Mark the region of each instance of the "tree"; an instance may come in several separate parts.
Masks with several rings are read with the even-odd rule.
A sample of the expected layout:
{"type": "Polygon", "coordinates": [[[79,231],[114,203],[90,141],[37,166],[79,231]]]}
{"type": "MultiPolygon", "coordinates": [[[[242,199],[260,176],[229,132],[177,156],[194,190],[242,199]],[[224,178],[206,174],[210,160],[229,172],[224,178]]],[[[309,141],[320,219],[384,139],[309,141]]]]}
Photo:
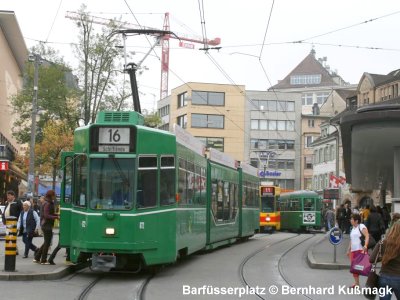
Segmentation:
{"type": "MultiPolygon", "coordinates": [[[[78,123],[78,115],[76,111],[76,101],[78,93],[76,85],[71,71],[55,51],[40,44],[39,46],[31,48],[30,52],[39,55],[42,60],[39,66],[38,77],[38,98],[37,103],[39,118],[37,125],[36,139],[39,143],[42,138],[42,131],[47,122],[58,119],[61,120],[71,129],[75,128],[78,123]]],[[[21,91],[11,98],[13,112],[18,115],[14,123],[13,130],[13,134],[19,143],[23,144],[30,142],[31,128],[31,121],[33,90],[33,83],[34,65],[27,62],[24,74],[24,85],[21,91]]]]}
{"type": "Polygon", "coordinates": [[[52,121],[47,123],[43,130],[43,140],[35,146],[35,153],[36,161],[40,167],[38,171],[42,174],[52,174],[53,182],[53,189],[55,189],[56,180],[57,172],[60,168],[61,162],[60,156],[62,151],[68,151],[72,150],[73,146],[73,133],[67,124],[63,122],[59,121],[52,121]]]}
{"type": "Polygon", "coordinates": [[[144,115],[144,125],[148,126],[149,127],[155,128],[159,126],[162,122],[160,117],[156,112],[148,113],[144,109],[145,114],[144,115]]]}
{"type": "Polygon", "coordinates": [[[119,62],[123,50],[117,46],[121,44],[121,38],[117,33],[117,27],[113,21],[110,21],[109,25],[102,27],[100,33],[96,33],[93,27],[93,22],[86,11],[86,6],[83,5],[79,11],[80,19],[76,24],[80,30],[79,37],[79,42],[75,47],[75,52],[79,62],[78,75],[80,79],[79,82],[82,92],[81,115],[85,125],[94,122],[98,111],[103,109],[118,110],[125,108],[124,101],[129,97],[129,93],[126,93],[124,88],[125,84],[118,83],[118,76],[123,68],[119,62]]]}

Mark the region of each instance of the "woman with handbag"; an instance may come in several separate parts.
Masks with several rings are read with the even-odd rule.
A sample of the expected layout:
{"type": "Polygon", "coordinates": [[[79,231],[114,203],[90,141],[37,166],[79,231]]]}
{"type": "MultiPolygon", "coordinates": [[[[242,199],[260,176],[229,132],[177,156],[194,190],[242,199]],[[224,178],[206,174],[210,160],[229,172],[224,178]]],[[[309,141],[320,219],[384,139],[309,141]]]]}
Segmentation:
{"type": "MultiPolygon", "coordinates": [[[[361,216],[358,214],[352,214],[350,220],[352,227],[350,234],[350,241],[347,254],[352,262],[356,256],[362,253],[367,253],[368,246],[369,240],[369,235],[367,227],[361,223],[361,216]],[[363,234],[365,237],[365,243],[363,247],[361,243],[361,238],[363,234]]],[[[360,285],[359,280],[359,274],[353,272],[354,284],[350,287],[353,288],[360,285]]]]}
{"type": "MultiPolygon", "coordinates": [[[[379,287],[388,287],[392,289],[392,293],[389,293],[379,299],[383,300],[390,300],[393,293],[396,295],[397,299],[400,299],[400,222],[394,223],[385,237],[381,246],[382,264],[379,279],[379,287]]],[[[374,249],[370,257],[370,261],[374,261],[378,255],[379,249],[379,244],[377,244],[374,249]]]]}

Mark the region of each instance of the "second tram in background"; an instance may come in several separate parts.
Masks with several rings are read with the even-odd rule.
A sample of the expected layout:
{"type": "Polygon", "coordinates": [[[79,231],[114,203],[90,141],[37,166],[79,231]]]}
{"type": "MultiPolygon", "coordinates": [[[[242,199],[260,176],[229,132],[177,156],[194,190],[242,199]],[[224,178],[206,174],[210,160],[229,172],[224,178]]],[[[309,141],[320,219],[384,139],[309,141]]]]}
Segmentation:
{"type": "Polygon", "coordinates": [[[282,193],[279,198],[279,205],[278,209],[280,212],[280,224],[281,230],[287,230],[299,232],[302,231],[307,231],[311,229],[319,230],[322,226],[321,208],[322,200],[320,196],[316,192],[304,190],[286,193],[282,193]]]}
{"type": "Polygon", "coordinates": [[[272,232],[276,230],[280,230],[280,213],[278,208],[278,204],[277,202],[281,193],[281,188],[276,186],[265,185],[261,185],[259,189],[260,191],[260,232],[268,231],[272,232]]]}

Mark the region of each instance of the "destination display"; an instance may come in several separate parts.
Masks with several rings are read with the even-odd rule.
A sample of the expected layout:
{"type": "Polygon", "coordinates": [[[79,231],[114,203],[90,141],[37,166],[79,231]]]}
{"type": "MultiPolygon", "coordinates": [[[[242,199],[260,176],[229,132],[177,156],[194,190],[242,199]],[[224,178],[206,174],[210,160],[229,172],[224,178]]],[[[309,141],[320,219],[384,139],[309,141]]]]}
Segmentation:
{"type": "Polygon", "coordinates": [[[92,130],[92,134],[93,144],[92,151],[107,153],[128,153],[133,151],[132,143],[134,139],[134,133],[130,127],[93,127],[92,130]]]}

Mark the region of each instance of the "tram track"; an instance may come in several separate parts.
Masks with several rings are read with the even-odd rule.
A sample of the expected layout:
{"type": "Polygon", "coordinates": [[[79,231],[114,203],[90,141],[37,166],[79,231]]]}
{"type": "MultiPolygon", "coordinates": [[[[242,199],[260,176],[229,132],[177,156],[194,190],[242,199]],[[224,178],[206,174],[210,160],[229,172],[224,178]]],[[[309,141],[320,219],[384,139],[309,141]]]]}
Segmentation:
{"type": "MultiPolygon", "coordinates": [[[[273,246],[277,245],[284,242],[300,236],[300,234],[297,234],[297,235],[280,240],[279,241],[270,243],[262,247],[251,253],[246,257],[243,259],[239,266],[238,272],[241,281],[245,288],[246,287],[253,288],[248,282],[245,277],[244,272],[244,268],[247,263],[258,254],[273,246]]],[[[260,294],[256,293],[255,294],[256,296],[261,299],[266,300],[260,294]]]]}
{"type": "MultiPolygon", "coordinates": [[[[108,293],[114,294],[117,293],[126,292],[125,296],[122,294],[126,299],[141,300],[145,300],[144,296],[146,287],[150,281],[154,276],[154,274],[148,274],[144,276],[140,276],[139,278],[132,277],[127,279],[127,275],[134,275],[130,272],[113,272],[107,273],[95,274],[94,278],[82,289],[80,293],[75,299],[80,300],[87,300],[92,295],[93,300],[97,298],[95,294],[96,290],[96,287],[98,287],[100,282],[102,283],[102,288],[107,287],[108,293]],[[129,281],[124,283],[125,287],[129,284],[130,279],[132,284],[137,285],[129,291],[125,290],[127,288],[121,289],[121,286],[115,286],[115,280],[123,279],[129,281]],[[117,289],[113,293],[112,289],[117,289]]],[[[101,293],[101,291],[97,291],[97,293],[101,293]]]]}
{"type": "MultiPolygon", "coordinates": [[[[257,292],[257,289],[249,283],[244,273],[244,269],[246,265],[250,260],[254,258],[259,254],[267,249],[280,244],[291,240],[301,236],[302,235],[299,234],[274,242],[268,244],[258,249],[251,253],[243,259],[239,267],[238,271],[240,279],[244,287],[250,288],[257,292]]],[[[278,260],[277,267],[280,276],[285,283],[291,287],[295,287],[289,281],[287,277],[283,271],[282,260],[293,250],[297,247],[304,243],[313,238],[317,234],[312,234],[311,236],[305,239],[300,241],[282,253],[278,260]]],[[[255,292],[254,294],[258,299],[266,300],[265,295],[261,295],[255,292]]],[[[313,300],[313,299],[306,295],[301,295],[308,299],[313,300]]]]}
{"type": "MultiPolygon", "coordinates": [[[[288,249],[283,253],[278,261],[278,270],[281,277],[290,287],[294,287],[295,286],[291,283],[289,281],[287,277],[284,273],[282,264],[282,260],[287,254],[300,245],[307,241],[316,236],[315,232],[312,236],[307,238],[308,239],[303,240],[299,243],[293,246],[288,249]]],[[[312,300],[314,299],[310,297],[307,295],[301,294],[299,295],[303,296],[308,299],[312,300]]]]}

